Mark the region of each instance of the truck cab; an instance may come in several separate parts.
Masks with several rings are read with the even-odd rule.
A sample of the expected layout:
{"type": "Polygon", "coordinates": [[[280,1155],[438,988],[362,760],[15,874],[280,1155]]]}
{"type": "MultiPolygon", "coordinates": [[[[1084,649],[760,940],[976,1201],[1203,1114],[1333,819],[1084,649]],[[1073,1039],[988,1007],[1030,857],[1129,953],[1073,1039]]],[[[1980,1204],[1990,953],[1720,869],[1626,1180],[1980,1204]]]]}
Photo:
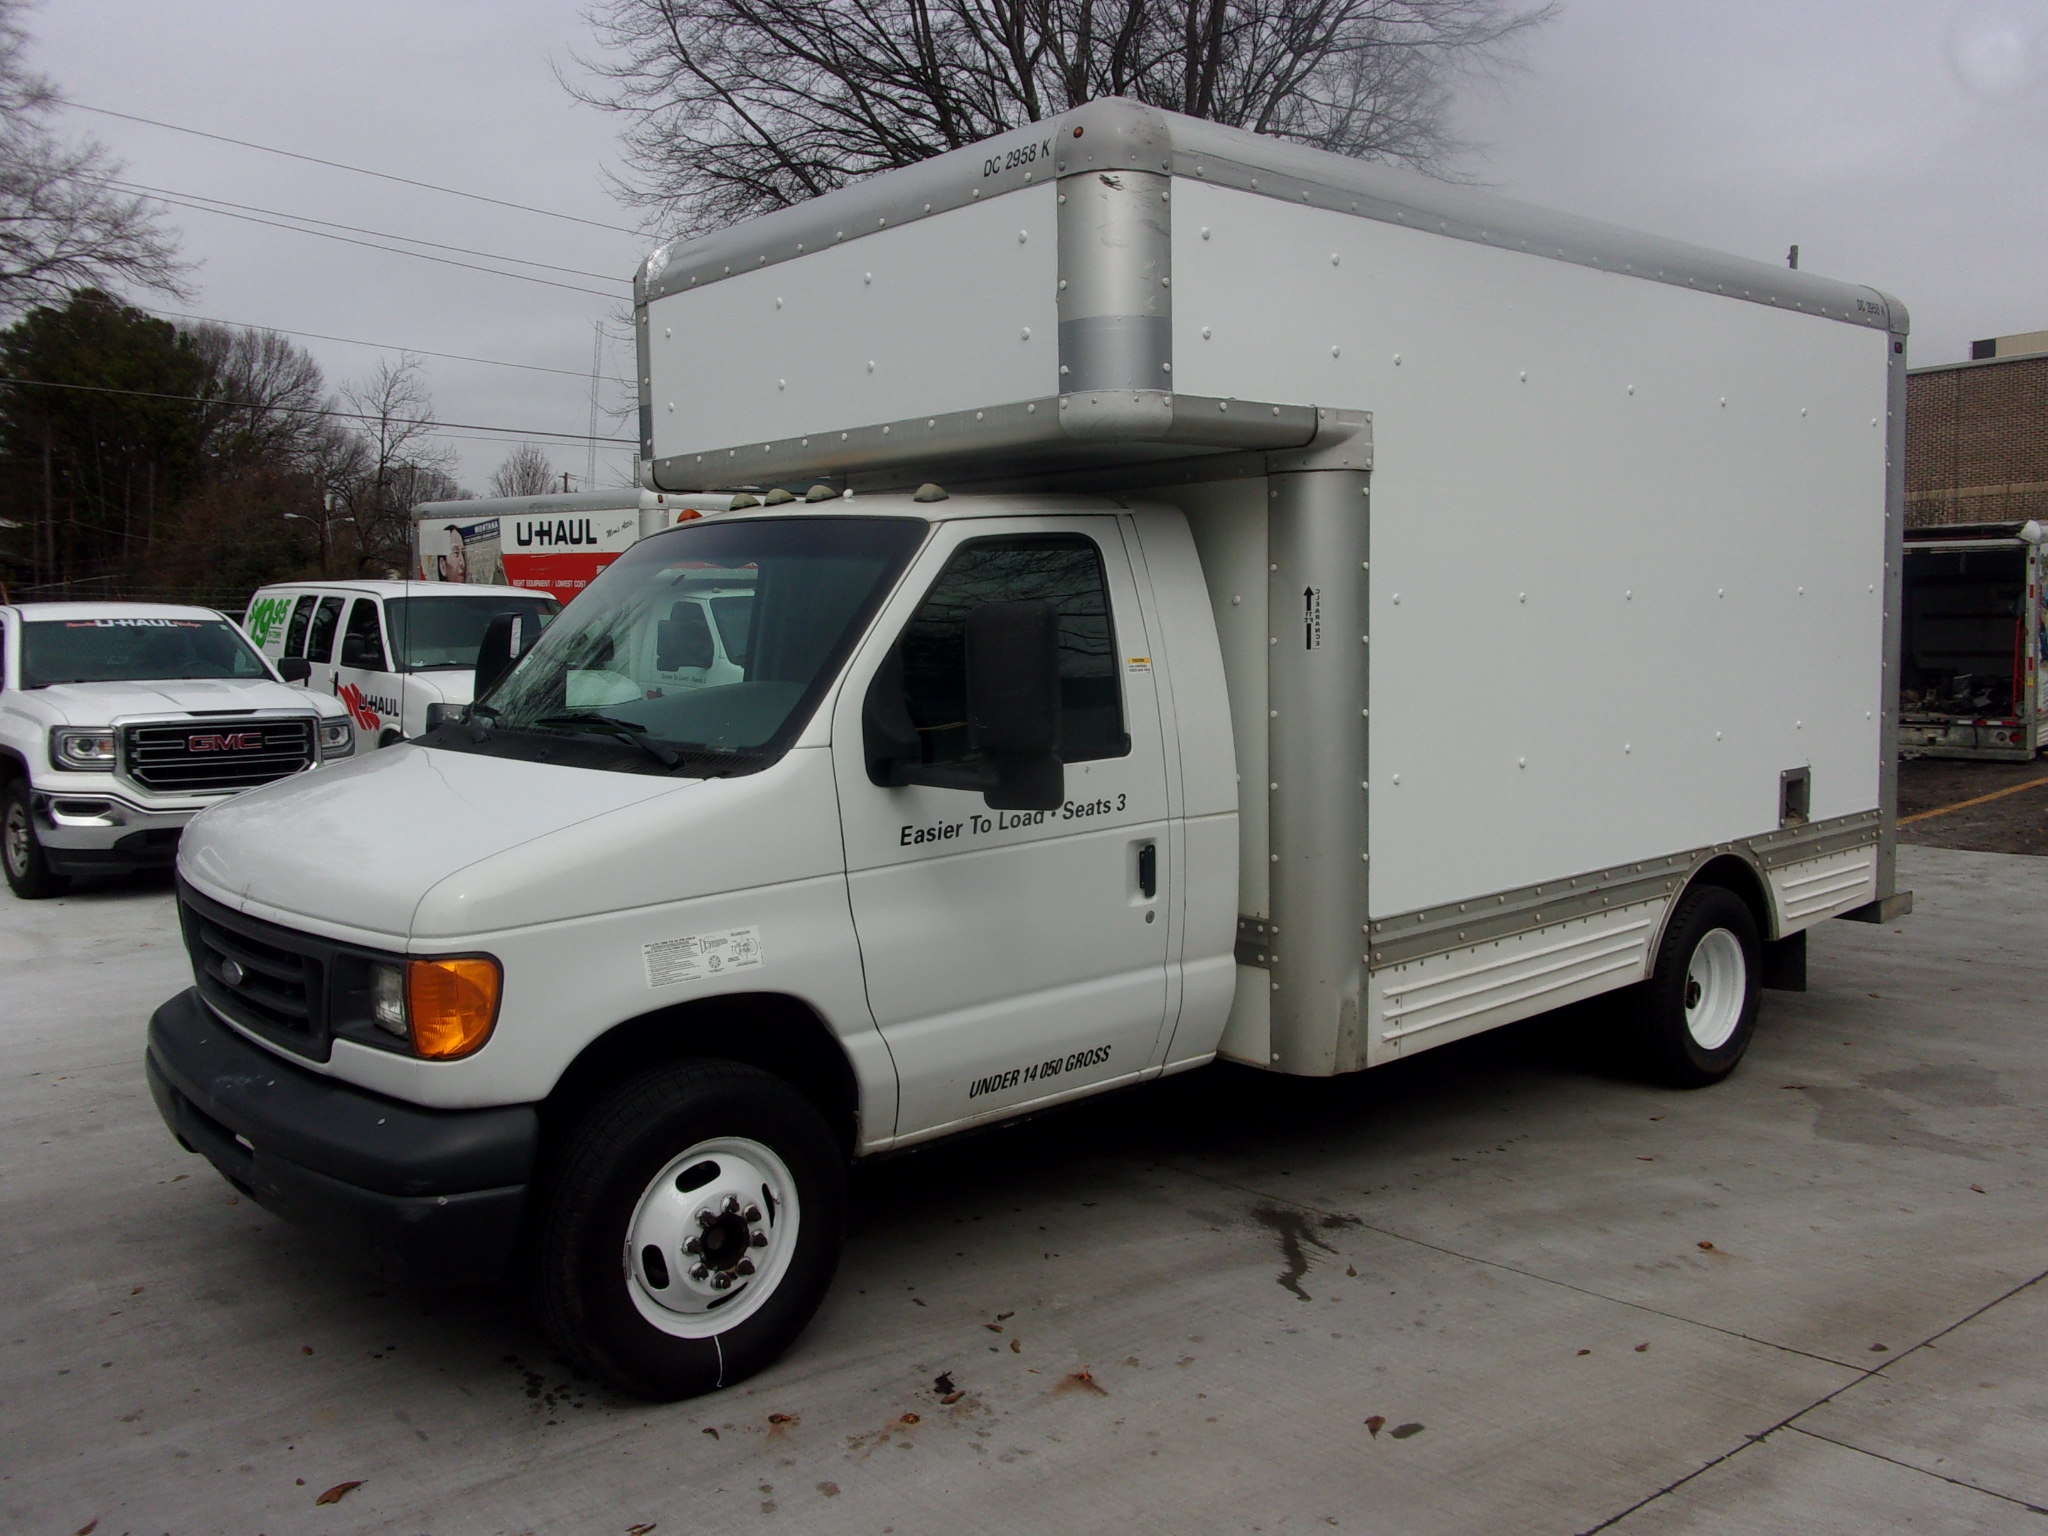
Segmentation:
{"type": "Polygon", "coordinates": [[[184,826],[202,810],[230,795],[299,774],[354,751],[347,713],[335,701],[292,690],[231,622],[209,610],[181,606],[108,602],[0,606],[0,797],[6,879],[17,896],[30,899],[60,893],[76,874],[118,874],[172,862],[184,826]]]}

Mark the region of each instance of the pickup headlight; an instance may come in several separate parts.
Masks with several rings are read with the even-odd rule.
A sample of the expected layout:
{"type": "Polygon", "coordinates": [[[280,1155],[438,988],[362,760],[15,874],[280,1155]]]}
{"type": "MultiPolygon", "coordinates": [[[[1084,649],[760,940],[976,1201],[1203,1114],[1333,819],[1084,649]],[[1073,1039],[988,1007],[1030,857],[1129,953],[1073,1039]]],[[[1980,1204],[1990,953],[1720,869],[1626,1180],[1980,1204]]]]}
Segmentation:
{"type": "Polygon", "coordinates": [[[116,736],[111,730],[58,727],[52,733],[51,760],[56,767],[75,770],[112,771],[116,765],[116,736]]]}
{"type": "Polygon", "coordinates": [[[354,726],[349,718],[323,719],[318,722],[321,761],[351,756],[355,749],[354,726]]]}
{"type": "Polygon", "coordinates": [[[368,988],[372,1024],[410,1043],[417,1054],[428,1059],[453,1059],[472,1054],[487,1041],[495,1024],[503,982],[499,964],[487,955],[412,960],[401,965],[379,962],[371,964],[368,988]]]}

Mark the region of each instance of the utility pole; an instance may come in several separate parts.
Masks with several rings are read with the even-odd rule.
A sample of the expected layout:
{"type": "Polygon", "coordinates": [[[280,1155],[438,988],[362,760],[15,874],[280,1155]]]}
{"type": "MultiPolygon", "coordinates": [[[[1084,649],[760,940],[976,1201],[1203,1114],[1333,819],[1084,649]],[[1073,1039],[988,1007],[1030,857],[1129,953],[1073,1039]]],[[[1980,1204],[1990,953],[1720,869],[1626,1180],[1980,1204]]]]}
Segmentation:
{"type": "Polygon", "coordinates": [[[570,484],[570,475],[567,470],[562,473],[562,494],[569,494],[570,484]]]}
{"type": "Polygon", "coordinates": [[[597,424],[599,411],[599,384],[604,334],[602,319],[594,322],[593,349],[590,379],[588,433],[585,485],[586,491],[594,488],[595,481],[597,424]]]}

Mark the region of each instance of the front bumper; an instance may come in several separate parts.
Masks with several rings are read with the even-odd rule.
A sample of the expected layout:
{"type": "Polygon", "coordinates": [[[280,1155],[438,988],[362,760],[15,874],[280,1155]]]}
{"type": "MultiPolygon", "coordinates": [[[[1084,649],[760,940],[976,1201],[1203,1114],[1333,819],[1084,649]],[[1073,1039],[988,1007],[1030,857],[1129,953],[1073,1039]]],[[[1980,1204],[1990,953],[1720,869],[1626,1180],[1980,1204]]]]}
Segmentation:
{"type": "Polygon", "coordinates": [[[37,838],[52,869],[59,873],[118,873],[137,868],[167,865],[174,862],[182,829],[206,804],[167,808],[148,808],[122,796],[98,789],[52,791],[39,787],[32,791],[30,811],[35,821],[37,838]]]}
{"type": "Polygon", "coordinates": [[[446,1112],[424,1109],[306,1070],[245,1039],[215,1016],[192,988],[160,1006],[149,1023],[146,1069],[149,1086],[168,1127],[187,1150],[201,1153],[239,1190],[348,1258],[393,1281],[416,1285],[445,1285],[497,1279],[513,1258],[536,1158],[539,1119],[532,1105],[446,1112]]]}

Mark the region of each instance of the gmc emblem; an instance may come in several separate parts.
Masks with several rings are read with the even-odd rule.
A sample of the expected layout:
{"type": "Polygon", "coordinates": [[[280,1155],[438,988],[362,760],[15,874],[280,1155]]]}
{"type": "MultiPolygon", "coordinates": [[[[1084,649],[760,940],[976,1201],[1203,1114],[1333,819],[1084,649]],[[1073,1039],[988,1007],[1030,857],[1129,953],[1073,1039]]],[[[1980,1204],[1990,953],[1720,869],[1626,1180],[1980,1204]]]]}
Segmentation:
{"type": "Polygon", "coordinates": [[[256,750],[263,746],[263,735],[259,732],[241,732],[230,734],[195,735],[188,737],[188,752],[195,753],[256,750]]]}

